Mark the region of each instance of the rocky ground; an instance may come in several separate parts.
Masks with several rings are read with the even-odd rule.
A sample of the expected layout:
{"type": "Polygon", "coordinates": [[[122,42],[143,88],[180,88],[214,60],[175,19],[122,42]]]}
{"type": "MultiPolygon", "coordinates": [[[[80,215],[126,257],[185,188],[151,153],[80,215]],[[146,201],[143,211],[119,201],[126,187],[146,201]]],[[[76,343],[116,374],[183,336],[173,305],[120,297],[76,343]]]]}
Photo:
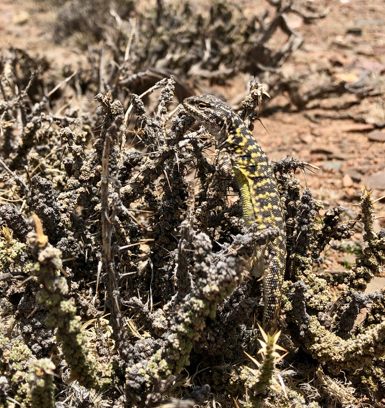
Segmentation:
{"type": "Polygon", "coordinates": [[[276,8],[274,0],[255,6],[255,2],[191,2],[191,10],[181,6],[170,11],[168,2],[105,2],[3,0],[0,4],[1,93],[0,104],[0,228],[0,285],[2,300],[0,348],[4,362],[0,367],[0,406],[54,406],[53,397],[43,401],[41,395],[55,395],[58,406],[193,406],[259,406],[384,407],[384,337],[384,237],[380,230],[385,227],[385,1],[294,1],[291,9],[276,8]],[[281,339],[263,336],[252,321],[261,319],[261,284],[250,281],[238,261],[248,255],[255,238],[241,225],[237,190],[225,160],[217,162],[214,141],[198,131],[187,117],[174,109],[185,96],[213,92],[249,118],[255,118],[241,103],[253,93],[248,84],[253,76],[269,86],[270,100],[258,107],[253,133],[275,165],[287,214],[289,256],[286,276],[281,339]],[[260,368],[239,356],[243,350],[255,356],[259,349],[260,368]],[[255,48],[260,32],[268,33],[271,26],[273,34],[255,48]],[[280,364],[278,343],[289,353],[280,364]],[[308,165],[279,161],[289,156],[308,165]]]}

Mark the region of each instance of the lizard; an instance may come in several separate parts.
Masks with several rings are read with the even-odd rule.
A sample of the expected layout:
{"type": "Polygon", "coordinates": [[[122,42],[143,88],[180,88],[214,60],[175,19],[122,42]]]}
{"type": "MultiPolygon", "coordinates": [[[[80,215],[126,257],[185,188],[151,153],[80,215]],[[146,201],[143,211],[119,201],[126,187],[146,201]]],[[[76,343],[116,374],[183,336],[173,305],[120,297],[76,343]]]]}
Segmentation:
{"type": "Polygon", "coordinates": [[[244,222],[250,228],[253,224],[257,232],[276,231],[275,236],[271,235],[271,239],[266,239],[266,245],[256,248],[252,262],[257,269],[257,274],[262,275],[264,308],[263,315],[263,325],[274,326],[279,309],[281,294],[281,288],[284,276],[286,256],[286,234],[284,218],[277,182],[271,165],[265,153],[239,115],[226,103],[212,95],[190,96],[181,102],[186,112],[215,136],[218,141],[219,146],[229,153],[233,170],[240,192],[244,222]]]}

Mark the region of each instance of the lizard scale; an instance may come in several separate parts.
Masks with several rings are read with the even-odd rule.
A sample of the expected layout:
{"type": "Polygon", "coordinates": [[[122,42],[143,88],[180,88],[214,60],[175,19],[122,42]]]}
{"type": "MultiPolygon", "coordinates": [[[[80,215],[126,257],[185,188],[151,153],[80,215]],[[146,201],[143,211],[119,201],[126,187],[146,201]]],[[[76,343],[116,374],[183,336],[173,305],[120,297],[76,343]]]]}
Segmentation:
{"type": "Polygon", "coordinates": [[[255,253],[255,264],[264,269],[258,272],[262,274],[264,307],[263,319],[264,325],[271,325],[271,321],[278,313],[281,296],[281,288],[284,276],[286,255],[286,238],[284,217],[276,179],[268,159],[266,155],[240,117],[223,101],[211,95],[187,97],[183,102],[183,106],[188,113],[217,137],[220,147],[224,148],[230,155],[232,166],[240,192],[244,219],[247,225],[251,226],[255,223],[256,230],[262,232],[272,228],[278,232],[275,237],[267,241],[265,247],[257,249],[255,253]]]}

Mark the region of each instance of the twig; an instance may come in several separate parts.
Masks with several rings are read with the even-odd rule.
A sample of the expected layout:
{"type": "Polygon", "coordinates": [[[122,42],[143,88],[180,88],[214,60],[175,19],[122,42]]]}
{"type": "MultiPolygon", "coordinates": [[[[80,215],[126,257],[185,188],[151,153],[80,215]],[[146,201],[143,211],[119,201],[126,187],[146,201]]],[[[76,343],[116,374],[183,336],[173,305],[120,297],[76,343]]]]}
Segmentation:
{"type": "MultiPolygon", "coordinates": [[[[151,93],[157,89],[158,89],[164,85],[165,79],[169,79],[168,78],[164,78],[151,87],[141,94],[138,97],[141,99],[145,96],[151,93]]],[[[124,123],[126,127],[128,123],[128,119],[133,107],[133,106],[132,102],[126,111],[124,118],[124,123]]]]}
{"type": "Polygon", "coordinates": [[[78,71],[73,72],[70,76],[66,78],[58,84],[47,94],[47,98],[48,98],[53,94],[60,88],[65,84],[69,82],[78,72],[78,71]]]}
{"type": "MultiPolygon", "coordinates": [[[[110,94],[104,95],[100,94],[96,97],[106,110],[104,121],[101,132],[101,137],[104,142],[102,155],[101,188],[101,223],[102,245],[102,260],[104,269],[107,275],[107,293],[111,310],[111,317],[114,334],[116,340],[120,345],[123,331],[122,317],[120,307],[120,299],[117,273],[114,267],[114,263],[111,244],[113,232],[113,220],[115,216],[115,206],[110,209],[109,202],[109,160],[113,144],[116,138],[116,134],[122,119],[123,107],[117,102],[113,102],[110,94]]],[[[123,352],[123,347],[119,347],[119,351],[123,352]]]]}
{"type": "Polygon", "coordinates": [[[27,186],[22,179],[13,172],[1,158],[0,159],[0,163],[3,167],[11,176],[12,177],[19,183],[20,183],[25,190],[26,191],[28,191],[29,190],[27,186]]]}
{"type": "Polygon", "coordinates": [[[124,56],[124,61],[127,61],[129,58],[129,56],[133,40],[136,34],[137,29],[136,24],[136,20],[135,18],[131,18],[129,21],[131,28],[130,26],[130,30],[124,56]]]}

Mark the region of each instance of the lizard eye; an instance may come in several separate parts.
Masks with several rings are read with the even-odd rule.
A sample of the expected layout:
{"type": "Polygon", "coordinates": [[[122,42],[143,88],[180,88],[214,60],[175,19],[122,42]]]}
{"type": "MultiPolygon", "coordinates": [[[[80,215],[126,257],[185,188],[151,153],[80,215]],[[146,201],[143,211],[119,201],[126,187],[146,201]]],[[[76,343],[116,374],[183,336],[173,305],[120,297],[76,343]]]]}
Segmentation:
{"type": "Polygon", "coordinates": [[[201,109],[205,109],[206,107],[205,103],[201,102],[198,103],[198,108],[201,109]]]}
{"type": "Polygon", "coordinates": [[[219,117],[217,117],[216,120],[217,125],[221,126],[225,126],[227,125],[226,121],[219,117]]]}

